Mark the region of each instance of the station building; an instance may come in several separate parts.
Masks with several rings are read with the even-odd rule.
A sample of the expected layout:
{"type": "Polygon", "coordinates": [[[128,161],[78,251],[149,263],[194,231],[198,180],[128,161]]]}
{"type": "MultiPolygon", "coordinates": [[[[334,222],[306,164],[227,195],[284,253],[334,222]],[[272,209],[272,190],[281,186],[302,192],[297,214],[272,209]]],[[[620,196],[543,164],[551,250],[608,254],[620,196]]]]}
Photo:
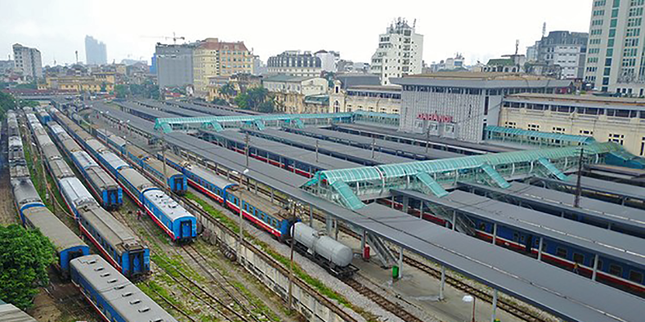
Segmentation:
{"type": "Polygon", "coordinates": [[[402,85],[399,132],[419,133],[471,142],[482,142],[485,138],[484,128],[488,125],[497,125],[503,99],[506,95],[522,93],[540,93],[555,94],[568,93],[571,89],[571,81],[554,79],[541,76],[514,73],[466,72],[439,72],[439,73],[415,75],[393,79],[392,83],[402,85]]]}
{"type": "Polygon", "coordinates": [[[525,93],[506,96],[503,101],[499,122],[500,126],[536,131],[591,136],[601,142],[612,141],[624,146],[631,153],[640,156],[645,156],[645,99],[636,98],[604,97],[588,95],[561,95],[525,93]]]}

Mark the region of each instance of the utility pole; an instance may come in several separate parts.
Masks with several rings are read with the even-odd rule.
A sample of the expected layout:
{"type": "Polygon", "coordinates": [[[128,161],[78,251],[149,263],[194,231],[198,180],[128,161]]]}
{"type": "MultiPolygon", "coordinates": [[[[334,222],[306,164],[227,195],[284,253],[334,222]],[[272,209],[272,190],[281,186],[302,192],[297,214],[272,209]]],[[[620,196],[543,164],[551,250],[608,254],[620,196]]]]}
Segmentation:
{"type": "Polygon", "coordinates": [[[318,159],[319,153],[319,140],[316,140],[316,141],[315,158],[317,164],[319,159],[319,157],[318,159]]]}
{"type": "Polygon", "coordinates": [[[427,155],[429,148],[429,129],[427,129],[426,132],[426,137],[425,152],[427,155]]]}
{"type": "Polygon", "coordinates": [[[162,132],[162,150],[163,164],[164,184],[167,189],[170,190],[170,185],[169,187],[167,176],[166,165],[165,142],[165,132],[162,128],[161,134],[162,132]]]}
{"type": "Polygon", "coordinates": [[[581,178],[582,174],[583,162],[584,148],[581,147],[579,159],[578,171],[577,175],[576,188],[576,192],[574,202],[574,206],[575,208],[579,208],[580,199],[582,190],[581,187],[581,178]]]}
{"type": "Polygon", "coordinates": [[[245,145],[246,169],[248,169],[249,165],[249,140],[250,142],[249,134],[250,133],[246,132],[245,141],[245,145]]]}
{"type": "MultiPolygon", "coordinates": [[[[288,306],[290,311],[293,310],[292,288],[293,282],[293,268],[294,262],[293,264],[294,250],[295,240],[293,232],[290,237],[291,237],[290,252],[290,267],[289,276],[288,299],[288,306]]],[[[295,205],[292,201],[292,207],[293,215],[294,219],[296,216],[295,205]]],[[[295,232],[295,229],[293,225],[292,227],[292,231],[295,232]]]]}
{"type": "Polygon", "coordinates": [[[375,138],[373,135],[372,139],[371,152],[371,158],[374,159],[375,153],[375,138]]]}

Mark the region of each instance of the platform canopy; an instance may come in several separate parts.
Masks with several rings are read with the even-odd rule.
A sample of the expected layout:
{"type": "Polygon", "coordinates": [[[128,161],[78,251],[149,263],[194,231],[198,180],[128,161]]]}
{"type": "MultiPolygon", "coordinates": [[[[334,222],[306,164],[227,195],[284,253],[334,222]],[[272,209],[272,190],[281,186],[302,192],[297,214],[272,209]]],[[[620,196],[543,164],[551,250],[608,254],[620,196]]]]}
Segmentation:
{"type": "Polygon", "coordinates": [[[291,124],[300,127],[306,124],[322,124],[334,122],[351,122],[355,113],[320,113],[318,114],[276,114],[254,115],[216,116],[181,118],[158,118],[155,122],[155,130],[162,130],[166,133],[175,130],[187,130],[193,128],[211,128],[218,131],[228,128],[238,128],[246,126],[251,126],[261,130],[266,126],[282,126],[286,124],[291,124]]]}
{"type": "Polygon", "coordinates": [[[391,189],[410,189],[441,196],[446,194],[444,188],[455,186],[458,181],[479,182],[503,188],[509,187],[506,180],[530,176],[550,177],[562,180],[567,178],[563,173],[577,169],[581,150],[583,148],[583,162],[587,164],[602,163],[606,155],[618,151],[624,151],[620,145],[612,142],[600,143],[595,142],[582,146],[576,146],[519,151],[444,159],[412,162],[346,169],[320,171],[302,187],[322,197],[339,203],[351,209],[358,209],[364,206],[361,200],[388,197],[391,189]]]}
{"type": "Polygon", "coordinates": [[[488,125],[485,129],[487,136],[487,140],[492,140],[517,143],[525,145],[556,146],[565,146],[587,144],[595,142],[594,138],[589,136],[576,135],[557,133],[540,132],[520,129],[488,125]]]}

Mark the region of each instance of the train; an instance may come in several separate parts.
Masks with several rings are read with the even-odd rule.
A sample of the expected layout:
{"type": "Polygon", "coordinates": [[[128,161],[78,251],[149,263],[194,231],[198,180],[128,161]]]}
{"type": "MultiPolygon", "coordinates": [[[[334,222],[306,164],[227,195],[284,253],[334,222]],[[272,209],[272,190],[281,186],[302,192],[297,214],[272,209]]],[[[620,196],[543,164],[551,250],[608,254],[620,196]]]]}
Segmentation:
{"type": "Polygon", "coordinates": [[[173,241],[180,243],[193,241],[197,234],[197,224],[195,216],[191,214],[182,206],[138,172],[116,154],[112,152],[104,145],[62,113],[56,109],[51,110],[52,119],[58,122],[90,155],[100,165],[118,182],[126,193],[173,241]]]}
{"type": "Polygon", "coordinates": [[[55,122],[49,122],[48,126],[54,140],[82,175],[83,179],[87,182],[88,186],[103,208],[110,210],[118,209],[122,205],[123,192],[121,188],[111,176],[93,160],[91,156],[80,147],[76,142],[60,125],[55,122]]]}
{"type": "Polygon", "coordinates": [[[136,146],[127,144],[126,140],[104,129],[99,129],[94,131],[98,139],[104,144],[111,146],[119,152],[120,154],[145,171],[150,174],[153,179],[162,186],[168,186],[171,191],[179,195],[185,195],[187,188],[187,180],[184,174],[169,167],[166,168],[164,173],[164,167],[162,162],[154,158],[152,158],[145,152],[136,146]]]}
{"type": "MultiPolygon", "coordinates": [[[[104,321],[111,322],[116,321],[129,322],[152,321],[174,322],[178,321],[160,307],[116,269],[100,256],[90,254],[89,246],[85,243],[50,211],[44,204],[31,180],[24,156],[16,114],[11,111],[8,114],[9,132],[13,138],[14,159],[10,165],[11,181],[15,204],[24,226],[31,229],[37,229],[53,243],[57,258],[54,265],[64,278],[70,278],[74,284],[92,307],[96,310],[104,321]],[[19,170],[15,167],[24,167],[26,171],[19,170]],[[18,146],[16,139],[20,141],[18,146]]],[[[27,118],[33,122],[32,117],[27,118]]]]}
{"type": "Polygon", "coordinates": [[[56,253],[56,260],[54,265],[63,277],[69,276],[69,261],[77,257],[89,254],[89,247],[74,233],[57,218],[44,204],[32,182],[29,171],[27,167],[16,113],[10,110],[7,114],[7,131],[8,135],[10,178],[16,208],[22,223],[25,227],[38,230],[53,243],[56,253]]]}
{"type": "Polygon", "coordinates": [[[139,322],[143,321],[166,322],[177,322],[177,320],[168,313],[131,282],[125,278],[102,258],[96,254],[73,259],[70,263],[71,269],[71,279],[74,285],[86,300],[105,321],[126,321],[139,322]]]}
{"type": "MultiPolygon", "coordinates": [[[[610,258],[600,256],[597,265],[596,280],[609,285],[641,295],[645,292],[645,282],[644,277],[645,273],[642,269],[634,267],[626,263],[622,263],[610,258]]],[[[594,254],[579,249],[553,240],[543,240],[541,260],[556,266],[571,270],[577,269],[578,274],[588,277],[592,277],[595,258],[594,254]]],[[[496,245],[537,258],[540,237],[509,227],[498,225],[496,233],[496,245]]],[[[467,217],[473,224],[474,236],[490,243],[493,239],[494,223],[475,217],[467,217]]],[[[451,223],[441,217],[425,210],[420,216],[424,219],[445,227],[451,227],[451,223]]],[[[420,202],[411,199],[408,206],[409,213],[417,217],[420,215],[420,202]]],[[[403,209],[403,204],[398,200],[394,200],[394,207],[399,210],[403,209]]],[[[392,206],[392,200],[382,200],[387,206],[392,206]]]]}
{"type": "Polygon", "coordinates": [[[73,171],[67,164],[36,116],[31,113],[27,113],[27,118],[38,145],[42,151],[45,164],[58,187],[67,207],[78,222],[80,231],[95,245],[108,261],[123,274],[128,277],[132,277],[149,273],[150,267],[149,249],[136,236],[131,233],[107,211],[103,209],[77,177],[73,171]]]}
{"type": "MultiPolygon", "coordinates": [[[[317,263],[333,275],[339,278],[351,277],[358,269],[351,264],[353,257],[353,252],[351,248],[327,236],[321,235],[312,228],[304,224],[287,210],[253,193],[248,192],[244,189],[240,189],[239,185],[228,180],[199,165],[194,165],[171,153],[166,154],[166,163],[185,174],[188,184],[235,213],[239,213],[241,200],[244,217],[282,242],[289,243],[295,242],[294,248],[300,253],[317,263]]],[[[162,154],[157,154],[158,159],[163,160],[162,154]]]]}

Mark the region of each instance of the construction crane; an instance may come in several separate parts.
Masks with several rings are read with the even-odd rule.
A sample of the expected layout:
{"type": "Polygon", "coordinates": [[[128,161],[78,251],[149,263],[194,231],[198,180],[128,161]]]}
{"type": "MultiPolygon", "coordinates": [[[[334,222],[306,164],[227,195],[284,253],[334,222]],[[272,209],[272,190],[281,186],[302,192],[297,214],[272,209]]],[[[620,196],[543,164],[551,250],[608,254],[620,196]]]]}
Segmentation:
{"type": "Polygon", "coordinates": [[[142,38],[158,38],[167,39],[165,40],[171,39],[173,40],[173,44],[176,44],[176,41],[179,40],[184,40],[185,42],[186,38],[183,36],[176,36],[175,32],[173,32],[173,36],[172,37],[168,36],[142,36],[142,38]]]}

